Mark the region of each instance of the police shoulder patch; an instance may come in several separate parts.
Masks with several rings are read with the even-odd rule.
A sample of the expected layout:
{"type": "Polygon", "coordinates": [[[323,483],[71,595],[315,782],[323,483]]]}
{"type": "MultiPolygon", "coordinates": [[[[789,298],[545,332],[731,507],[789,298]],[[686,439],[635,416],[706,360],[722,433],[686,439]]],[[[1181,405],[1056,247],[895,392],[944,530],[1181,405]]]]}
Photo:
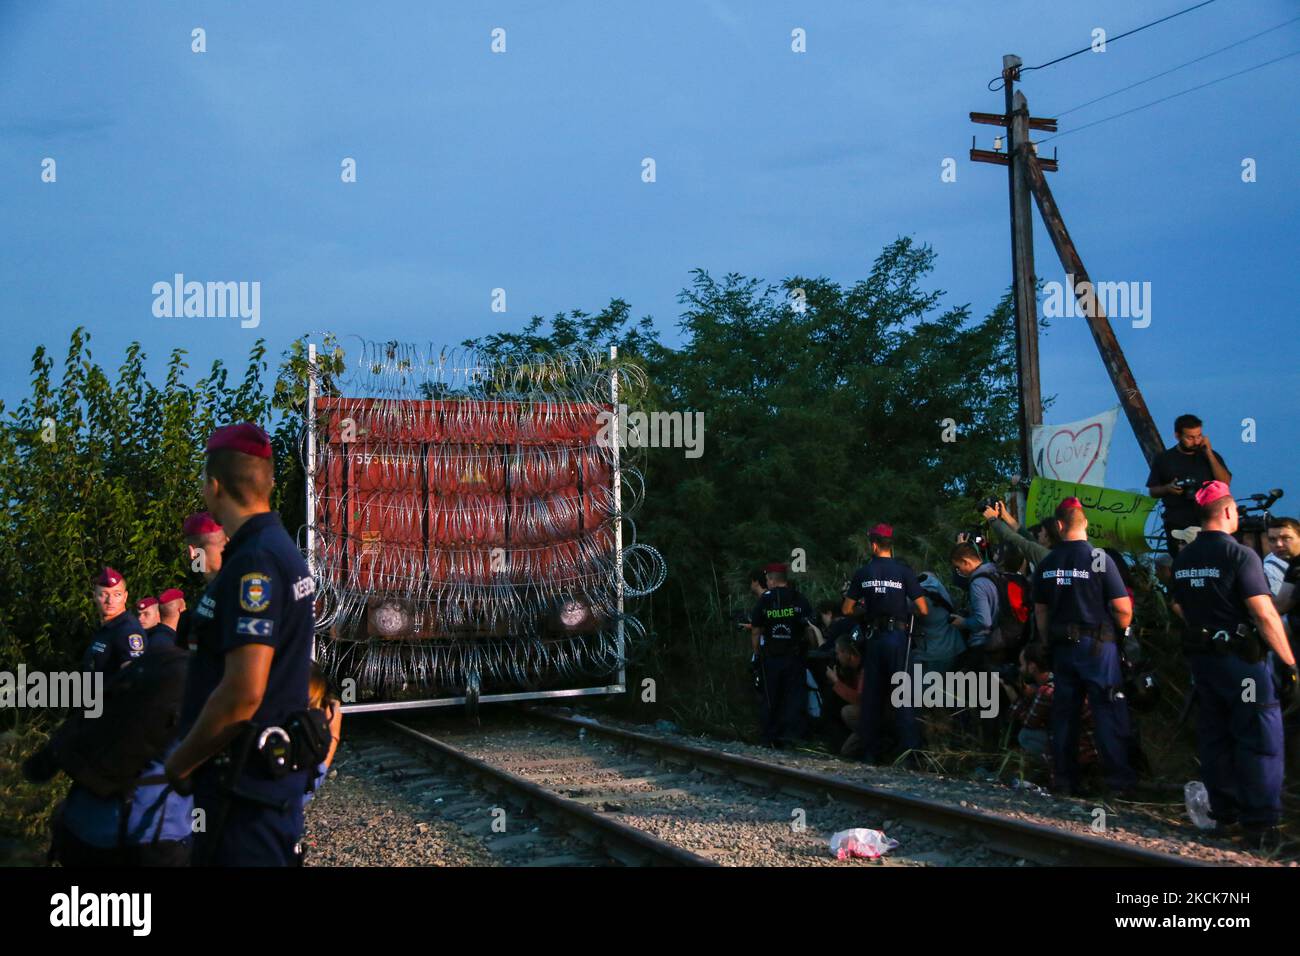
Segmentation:
{"type": "Polygon", "coordinates": [[[269,607],[271,598],[271,579],[265,572],[255,571],[241,576],[239,592],[239,601],[241,608],[250,612],[257,613],[265,610],[269,607]]]}
{"type": "Polygon", "coordinates": [[[145,646],[144,636],[140,634],[130,634],[127,639],[129,648],[133,655],[143,653],[145,646]]]}

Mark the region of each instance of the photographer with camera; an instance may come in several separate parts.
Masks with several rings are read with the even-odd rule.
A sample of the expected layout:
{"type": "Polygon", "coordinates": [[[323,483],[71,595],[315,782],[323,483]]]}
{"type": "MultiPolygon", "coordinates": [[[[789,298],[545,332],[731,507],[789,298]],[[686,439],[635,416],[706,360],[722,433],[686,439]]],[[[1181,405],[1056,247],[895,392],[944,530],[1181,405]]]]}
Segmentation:
{"type": "Polygon", "coordinates": [[[838,710],[840,719],[850,732],[839,748],[841,756],[856,758],[862,749],[861,739],[857,731],[860,723],[860,703],[863,686],[864,674],[860,652],[851,634],[840,634],[835,641],[835,660],[827,667],[825,676],[834,694],[845,703],[838,710]]]}
{"type": "Polygon", "coordinates": [[[1051,522],[1043,522],[1030,528],[1027,533],[1021,531],[1018,523],[1005,504],[997,498],[987,498],[978,505],[982,515],[987,520],[991,535],[1016,552],[1032,567],[1037,565],[1059,541],[1051,522]]]}
{"type": "Polygon", "coordinates": [[[1195,495],[1206,482],[1215,481],[1230,484],[1232,476],[1221,455],[1212,448],[1209,438],[1203,432],[1201,419],[1191,414],[1183,414],[1175,420],[1174,426],[1177,443],[1154,458],[1147,481],[1148,493],[1163,502],[1167,544],[1171,555],[1176,555],[1183,544],[1172,533],[1198,524],[1198,510],[1195,495]]]}

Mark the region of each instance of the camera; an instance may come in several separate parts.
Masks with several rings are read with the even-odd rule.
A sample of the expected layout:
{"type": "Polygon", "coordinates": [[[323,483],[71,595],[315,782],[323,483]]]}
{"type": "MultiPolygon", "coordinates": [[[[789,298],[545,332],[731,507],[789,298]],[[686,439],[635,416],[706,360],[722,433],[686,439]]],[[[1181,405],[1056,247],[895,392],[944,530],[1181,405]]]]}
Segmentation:
{"type": "Polygon", "coordinates": [[[1201,483],[1199,479],[1192,477],[1182,477],[1170,483],[1178,488],[1183,497],[1194,498],[1196,492],[1199,488],[1201,483]]]}
{"type": "Polygon", "coordinates": [[[982,513],[985,509],[996,509],[1000,503],[1000,499],[994,496],[980,500],[976,508],[982,513]]]}

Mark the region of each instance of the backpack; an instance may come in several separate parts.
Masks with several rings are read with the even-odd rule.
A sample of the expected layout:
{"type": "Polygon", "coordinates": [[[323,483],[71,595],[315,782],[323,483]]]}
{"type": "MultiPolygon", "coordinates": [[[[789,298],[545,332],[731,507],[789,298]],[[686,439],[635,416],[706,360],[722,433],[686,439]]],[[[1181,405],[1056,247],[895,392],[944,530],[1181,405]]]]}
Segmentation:
{"type": "Polygon", "coordinates": [[[971,580],[986,578],[994,582],[997,588],[998,608],[987,649],[991,651],[1017,652],[1031,639],[1033,628],[1031,585],[1029,579],[1022,573],[1000,571],[995,573],[983,572],[972,575],[971,580]]]}
{"type": "Polygon", "coordinates": [[[45,779],[60,770],[98,797],[127,797],[134,791],[146,766],[162,757],[167,748],[176,738],[190,655],[173,647],[159,647],[144,654],[105,682],[100,716],[88,719],[82,711],[74,711],[55,731],[46,746],[29,760],[31,771],[48,774],[45,779]]]}

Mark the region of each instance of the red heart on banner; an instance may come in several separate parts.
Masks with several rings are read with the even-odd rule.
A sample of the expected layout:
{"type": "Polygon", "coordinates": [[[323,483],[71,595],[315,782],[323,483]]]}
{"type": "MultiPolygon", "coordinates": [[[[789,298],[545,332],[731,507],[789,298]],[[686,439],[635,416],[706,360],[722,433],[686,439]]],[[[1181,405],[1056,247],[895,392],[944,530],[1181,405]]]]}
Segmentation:
{"type": "Polygon", "coordinates": [[[1070,461],[1082,461],[1086,456],[1091,446],[1091,459],[1076,482],[1083,483],[1086,476],[1099,457],[1103,434],[1100,422],[1094,422],[1075,433],[1063,428],[1057,430],[1049,440],[1046,451],[1046,466],[1058,479],[1062,477],[1056,467],[1058,460],[1063,464],[1070,461]],[[1096,441],[1089,446],[1086,442],[1081,448],[1078,438],[1096,429],[1096,441]],[[1063,457],[1059,460],[1054,449],[1058,447],[1058,439],[1062,439],[1068,436],[1068,443],[1060,448],[1060,453],[1063,457]]]}

